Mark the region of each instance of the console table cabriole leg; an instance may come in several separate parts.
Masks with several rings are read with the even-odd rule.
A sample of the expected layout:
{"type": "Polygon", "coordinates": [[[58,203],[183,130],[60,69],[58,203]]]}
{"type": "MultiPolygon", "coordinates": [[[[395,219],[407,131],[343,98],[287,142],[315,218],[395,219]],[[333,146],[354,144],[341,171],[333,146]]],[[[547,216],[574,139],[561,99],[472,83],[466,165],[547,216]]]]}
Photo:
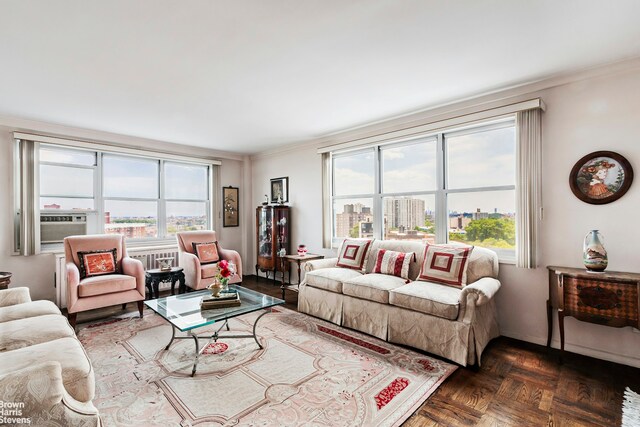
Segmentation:
{"type": "Polygon", "coordinates": [[[173,342],[175,339],[175,325],[174,327],[172,323],[172,336],[170,341],[165,348],[165,350],[168,350],[170,346],[173,342]]]}
{"type": "Polygon", "coordinates": [[[192,331],[188,332],[194,340],[195,342],[195,356],[194,363],[191,376],[195,376],[196,371],[199,360],[200,352],[198,336],[192,331]]]}
{"type": "Polygon", "coordinates": [[[564,362],[563,361],[564,351],[564,343],[565,339],[564,328],[564,314],[563,310],[558,310],[558,319],[560,335],[561,346],[560,347],[561,352],[560,353],[560,363],[564,362]]]}
{"type": "Polygon", "coordinates": [[[552,308],[552,306],[550,300],[547,300],[547,314],[548,328],[547,347],[550,347],[551,343],[552,336],[553,330],[552,308]]]}

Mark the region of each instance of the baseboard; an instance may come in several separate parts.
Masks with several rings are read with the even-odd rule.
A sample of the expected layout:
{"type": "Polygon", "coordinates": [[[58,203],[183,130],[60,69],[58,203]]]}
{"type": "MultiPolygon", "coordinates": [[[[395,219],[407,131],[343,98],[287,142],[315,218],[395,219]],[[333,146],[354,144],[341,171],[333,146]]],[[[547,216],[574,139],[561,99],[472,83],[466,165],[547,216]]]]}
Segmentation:
{"type": "MultiPolygon", "coordinates": [[[[640,357],[624,354],[619,354],[571,343],[566,341],[565,342],[565,350],[571,352],[587,356],[635,367],[640,368],[640,357]]],[[[541,345],[546,347],[546,337],[542,337],[526,334],[522,334],[506,330],[501,330],[501,335],[503,336],[541,345]]],[[[552,339],[550,347],[558,349],[560,348],[560,343],[559,339],[552,339]]]]}

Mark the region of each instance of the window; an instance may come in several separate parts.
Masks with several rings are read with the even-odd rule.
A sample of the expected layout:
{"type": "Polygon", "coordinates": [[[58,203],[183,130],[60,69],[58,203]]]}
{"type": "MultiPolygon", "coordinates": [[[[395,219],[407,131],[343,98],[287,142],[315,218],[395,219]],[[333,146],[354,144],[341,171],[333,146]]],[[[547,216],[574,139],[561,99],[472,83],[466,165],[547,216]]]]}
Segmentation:
{"type": "Polygon", "coordinates": [[[375,190],[375,154],[373,149],[363,151],[333,156],[333,214],[334,236],[338,238],[353,237],[372,237],[374,229],[373,198],[375,190]]]}
{"type": "Polygon", "coordinates": [[[445,132],[400,142],[383,144],[362,150],[331,154],[333,244],[337,245],[345,237],[372,237],[396,240],[412,240],[432,243],[454,241],[491,248],[497,252],[502,260],[515,258],[515,184],[516,148],[515,125],[513,118],[457,131],[445,132]]]}
{"type": "Polygon", "coordinates": [[[41,144],[39,149],[40,209],[47,212],[84,210],[97,213],[98,220],[87,233],[113,233],[124,234],[127,238],[140,240],[172,238],[177,231],[207,229],[211,227],[210,183],[211,169],[209,165],[181,162],[138,156],[133,156],[63,148],[57,146],[41,144]]]}
{"type": "Polygon", "coordinates": [[[39,153],[40,162],[39,169],[40,209],[45,211],[54,209],[71,210],[95,210],[95,199],[94,178],[96,166],[96,153],[90,152],[46,148],[42,147],[39,153]]]}

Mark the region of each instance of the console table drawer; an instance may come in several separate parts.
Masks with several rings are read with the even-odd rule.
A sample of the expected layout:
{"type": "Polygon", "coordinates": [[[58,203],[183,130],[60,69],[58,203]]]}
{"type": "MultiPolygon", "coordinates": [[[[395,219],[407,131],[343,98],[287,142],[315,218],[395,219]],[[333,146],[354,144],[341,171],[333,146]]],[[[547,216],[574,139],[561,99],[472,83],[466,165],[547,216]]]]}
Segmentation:
{"type": "Polygon", "coordinates": [[[608,324],[612,326],[638,326],[638,286],[634,284],[570,277],[565,276],[563,281],[564,293],[564,307],[566,315],[571,315],[577,318],[597,323],[608,324]]]}

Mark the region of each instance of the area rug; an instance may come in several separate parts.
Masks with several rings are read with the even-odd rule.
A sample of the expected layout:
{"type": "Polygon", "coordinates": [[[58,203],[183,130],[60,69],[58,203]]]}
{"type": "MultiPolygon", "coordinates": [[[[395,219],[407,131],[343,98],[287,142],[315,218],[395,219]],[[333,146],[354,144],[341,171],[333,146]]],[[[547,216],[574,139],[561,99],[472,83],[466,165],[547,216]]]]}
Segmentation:
{"type": "MultiPolygon", "coordinates": [[[[288,309],[278,308],[260,319],[257,332],[264,349],[260,350],[253,339],[222,339],[207,346],[200,360],[196,377],[190,377],[195,346],[193,340],[175,340],[169,350],[163,350],[171,336],[171,326],[157,314],[145,311],[145,318],[124,317],[82,326],[77,333],[92,362],[96,376],[96,395],[93,402],[99,410],[105,426],[396,426],[406,420],[456,368],[456,366],[317,319],[288,309]]],[[[250,333],[254,321],[261,311],[230,320],[230,334],[250,333]]]]}
{"type": "Polygon", "coordinates": [[[640,426],[640,394],[633,392],[628,386],[625,391],[623,404],[622,411],[622,427],[629,427],[640,426]]]}

